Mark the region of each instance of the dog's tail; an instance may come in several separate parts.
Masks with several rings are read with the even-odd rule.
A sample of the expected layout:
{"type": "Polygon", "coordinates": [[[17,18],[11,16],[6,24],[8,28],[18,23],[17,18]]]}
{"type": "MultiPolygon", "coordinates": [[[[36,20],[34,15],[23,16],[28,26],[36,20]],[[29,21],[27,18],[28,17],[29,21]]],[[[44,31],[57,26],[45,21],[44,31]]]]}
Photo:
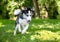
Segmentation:
{"type": "Polygon", "coordinates": [[[14,12],[14,16],[18,16],[21,12],[21,9],[15,9],[14,12]]]}

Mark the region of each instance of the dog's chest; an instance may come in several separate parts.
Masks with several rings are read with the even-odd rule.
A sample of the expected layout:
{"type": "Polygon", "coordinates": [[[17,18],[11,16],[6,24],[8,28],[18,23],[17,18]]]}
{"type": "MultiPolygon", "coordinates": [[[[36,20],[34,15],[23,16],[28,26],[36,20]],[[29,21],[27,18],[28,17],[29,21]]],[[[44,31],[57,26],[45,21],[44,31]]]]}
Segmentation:
{"type": "Polygon", "coordinates": [[[28,23],[26,19],[25,19],[19,19],[19,23],[23,25],[29,24],[28,23]]]}

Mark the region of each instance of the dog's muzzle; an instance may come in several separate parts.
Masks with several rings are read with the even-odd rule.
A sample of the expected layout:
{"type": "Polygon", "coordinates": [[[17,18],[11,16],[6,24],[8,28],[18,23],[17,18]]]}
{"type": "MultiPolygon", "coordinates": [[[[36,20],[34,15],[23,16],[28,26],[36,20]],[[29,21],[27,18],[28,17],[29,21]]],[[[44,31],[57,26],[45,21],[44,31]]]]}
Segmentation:
{"type": "Polygon", "coordinates": [[[30,23],[30,20],[26,21],[29,23],[30,23]]]}

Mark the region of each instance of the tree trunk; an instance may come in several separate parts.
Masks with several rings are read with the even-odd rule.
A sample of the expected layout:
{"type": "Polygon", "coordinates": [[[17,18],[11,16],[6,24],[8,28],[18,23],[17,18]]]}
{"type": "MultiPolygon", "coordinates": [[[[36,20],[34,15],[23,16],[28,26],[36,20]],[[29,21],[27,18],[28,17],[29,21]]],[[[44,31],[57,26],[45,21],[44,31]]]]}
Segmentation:
{"type": "Polygon", "coordinates": [[[35,10],[35,15],[36,17],[40,17],[40,13],[38,5],[37,0],[33,0],[33,2],[35,10]]]}
{"type": "Polygon", "coordinates": [[[45,3],[46,15],[45,17],[48,18],[48,16],[49,4],[45,3]]]}

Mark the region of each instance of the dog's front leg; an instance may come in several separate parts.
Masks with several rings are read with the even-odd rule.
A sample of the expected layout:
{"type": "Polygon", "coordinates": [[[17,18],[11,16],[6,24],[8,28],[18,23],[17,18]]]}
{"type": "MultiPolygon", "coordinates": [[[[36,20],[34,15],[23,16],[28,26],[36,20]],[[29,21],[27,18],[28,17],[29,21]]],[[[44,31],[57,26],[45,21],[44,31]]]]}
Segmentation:
{"type": "Polygon", "coordinates": [[[14,35],[16,35],[16,34],[17,28],[20,33],[21,31],[21,29],[20,24],[16,24],[15,30],[14,31],[14,35]]]}
{"type": "Polygon", "coordinates": [[[21,27],[19,23],[18,26],[18,31],[21,32],[21,27]]]}
{"type": "Polygon", "coordinates": [[[17,27],[18,29],[18,25],[17,23],[14,31],[14,35],[16,35],[17,27]]]}
{"type": "Polygon", "coordinates": [[[29,26],[29,24],[28,24],[25,26],[24,27],[22,31],[22,34],[24,34],[28,28],[29,26]]]}

